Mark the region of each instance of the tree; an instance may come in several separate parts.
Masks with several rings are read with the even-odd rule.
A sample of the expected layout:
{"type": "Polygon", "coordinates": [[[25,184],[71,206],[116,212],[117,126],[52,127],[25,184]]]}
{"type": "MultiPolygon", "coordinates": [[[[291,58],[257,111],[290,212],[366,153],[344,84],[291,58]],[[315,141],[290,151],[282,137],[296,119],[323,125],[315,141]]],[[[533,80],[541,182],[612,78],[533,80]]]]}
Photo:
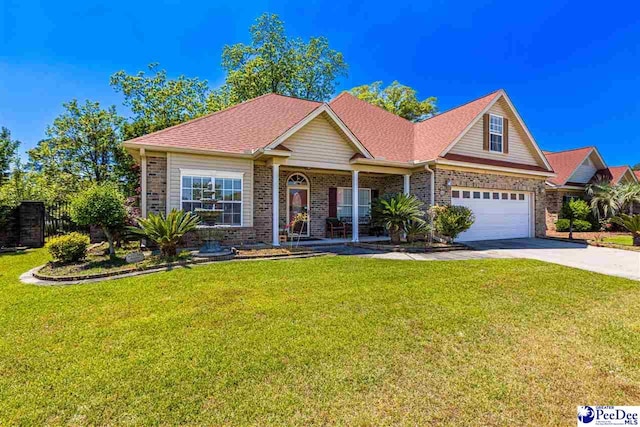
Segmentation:
{"type": "Polygon", "coordinates": [[[28,152],[32,166],[52,179],[73,186],[74,192],[82,181],[100,183],[110,181],[117,182],[121,177],[116,175],[118,156],[127,156],[121,143],[121,127],[124,120],[116,114],[115,105],[105,109],[101,108],[99,102],[86,101],[84,105],[80,105],[76,99],[64,104],[65,112],[56,118],[46,131],[47,139],[40,141],[36,147],[28,152]]]}
{"type": "Polygon", "coordinates": [[[626,183],[622,184],[618,184],[616,187],[620,207],[620,211],[631,211],[634,203],[640,203],[640,184],[636,183],[626,183]]]}
{"type": "Polygon", "coordinates": [[[9,129],[5,127],[0,127],[0,185],[5,182],[9,174],[10,165],[16,160],[16,154],[20,141],[11,139],[11,133],[9,129]]]}
{"type": "Polygon", "coordinates": [[[122,92],[124,96],[124,105],[130,108],[133,114],[132,120],[124,124],[124,138],[127,140],[172,126],[203,115],[208,112],[207,101],[210,94],[210,90],[207,81],[196,78],[188,78],[182,75],[175,79],[168,79],[166,70],[158,68],[158,63],[151,63],[148,67],[152,75],[146,75],[143,70],[134,75],[129,75],[123,70],[117,72],[110,77],[110,85],[118,92],[122,92]]]}
{"type": "Polygon", "coordinates": [[[111,257],[115,256],[114,238],[114,234],[123,227],[126,220],[127,214],[125,207],[125,198],[113,183],[104,183],[100,184],[95,184],[80,193],[72,199],[71,208],[71,216],[73,221],[80,226],[87,226],[94,225],[100,227],[107,238],[109,245],[109,253],[111,257]]]}
{"type": "Polygon", "coordinates": [[[327,39],[321,37],[313,38],[307,43],[300,39],[290,39],[286,36],[284,26],[278,15],[265,13],[259,17],[254,25],[250,27],[251,41],[249,45],[241,43],[224,47],[222,55],[222,67],[227,73],[225,88],[221,91],[228,93],[229,103],[238,103],[268,93],[275,93],[319,101],[326,100],[335,92],[336,81],[338,77],[346,75],[347,67],[342,54],[330,48],[327,39]]]}
{"type": "Polygon", "coordinates": [[[640,163],[638,163],[636,164],[631,168],[635,171],[640,171],[640,163]]]}
{"type": "Polygon", "coordinates": [[[610,183],[610,181],[602,179],[599,179],[586,186],[586,194],[591,198],[590,205],[596,217],[601,221],[616,215],[621,210],[619,194],[616,187],[610,183]]]}
{"type": "Polygon", "coordinates": [[[415,122],[421,121],[431,116],[436,113],[436,98],[432,96],[421,101],[417,97],[417,91],[410,87],[403,85],[396,81],[392,82],[389,86],[382,88],[382,81],[377,81],[368,85],[364,85],[352,88],[349,92],[356,97],[369,103],[377,106],[406,119],[415,122]]]}
{"type": "Polygon", "coordinates": [[[424,222],[423,218],[425,213],[421,208],[423,204],[418,198],[413,195],[407,195],[402,192],[397,194],[384,196],[376,200],[372,207],[372,215],[378,224],[386,228],[389,232],[392,244],[400,244],[400,237],[407,224],[414,222],[424,222]]]}
{"type": "Polygon", "coordinates": [[[588,216],[590,212],[590,208],[588,204],[583,200],[578,199],[574,199],[564,204],[561,210],[562,217],[569,220],[569,239],[573,239],[573,231],[574,221],[579,220],[585,220],[588,216]]]}

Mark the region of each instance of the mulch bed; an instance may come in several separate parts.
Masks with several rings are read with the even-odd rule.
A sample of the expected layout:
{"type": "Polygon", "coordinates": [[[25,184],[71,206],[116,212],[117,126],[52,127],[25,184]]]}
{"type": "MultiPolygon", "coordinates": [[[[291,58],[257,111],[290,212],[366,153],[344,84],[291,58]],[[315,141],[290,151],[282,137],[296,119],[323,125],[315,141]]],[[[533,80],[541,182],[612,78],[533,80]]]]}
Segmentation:
{"type": "Polygon", "coordinates": [[[627,245],[623,245],[604,241],[602,240],[609,237],[620,236],[628,236],[630,233],[612,232],[573,232],[574,239],[567,238],[569,233],[551,232],[547,232],[546,239],[563,241],[573,243],[580,243],[592,246],[609,248],[640,252],[640,247],[627,245]]]}
{"type": "MultiPolygon", "coordinates": [[[[324,254],[309,249],[287,248],[267,248],[263,249],[238,250],[236,254],[222,255],[214,258],[208,257],[201,257],[195,256],[171,262],[163,262],[148,264],[149,258],[140,263],[119,265],[110,270],[95,273],[55,275],[46,273],[56,268],[55,264],[49,263],[33,273],[34,277],[41,280],[64,282],[86,280],[120,276],[140,272],[163,271],[175,267],[182,267],[190,265],[209,263],[221,261],[261,259],[278,259],[290,257],[295,258],[322,255],[324,254]]],[[[83,264],[77,264],[71,267],[82,268],[83,264]]],[[[70,267],[69,265],[60,267],[60,269],[70,267]]],[[[88,265],[90,262],[83,263],[88,265]]]]}

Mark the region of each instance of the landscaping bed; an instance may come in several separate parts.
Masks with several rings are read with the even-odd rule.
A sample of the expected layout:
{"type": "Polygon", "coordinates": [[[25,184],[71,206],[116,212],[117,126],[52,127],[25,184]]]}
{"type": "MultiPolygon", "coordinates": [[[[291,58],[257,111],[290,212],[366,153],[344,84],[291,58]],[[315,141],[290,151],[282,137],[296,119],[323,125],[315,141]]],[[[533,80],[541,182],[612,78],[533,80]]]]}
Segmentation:
{"type": "Polygon", "coordinates": [[[351,243],[352,246],[367,249],[377,250],[391,252],[427,253],[432,252],[442,252],[462,250],[467,250],[470,248],[465,245],[457,243],[452,244],[439,242],[427,243],[420,241],[418,242],[403,242],[399,245],[394,245],[390,243],[381,242],[365,243],[351,243]]]}
{"type": "Polygon", "coordinates": [[[297,257],[313,255],[317,252],[304,248],[275,248],[269,247],[240,249],[231,254],[213,258],[202,256],[198,256],[197,251],[181,251],[177,256],[169,258],[162,257],[150,251],[143,252],[144,260],[137,262],[128,263],[125,258],[127,254],[138,251],[136,245],[118,249],[115,258],[110,258],[105,252],[107,248],[107,244],[99,244],[90,249],[85,260],[74,263],[66,263],[50,262],[32,274],[34,277],[41,280],[56,281],[74,281],[118,276],[137,272],[157,270],[164,270],[168,268],[219,261],[267,258],[297,257]]]}
{"type": "Polygon", "coordinates": [[[568,233],[552,232],[547,232],[547,238],[549,239],[588,244],[592,246],[612,248],[640,252],[640,247],[636,246],[633,246],[632,236],[628,233],[592,232],[573,232],[573,239],[569,239],[568,233]]]}

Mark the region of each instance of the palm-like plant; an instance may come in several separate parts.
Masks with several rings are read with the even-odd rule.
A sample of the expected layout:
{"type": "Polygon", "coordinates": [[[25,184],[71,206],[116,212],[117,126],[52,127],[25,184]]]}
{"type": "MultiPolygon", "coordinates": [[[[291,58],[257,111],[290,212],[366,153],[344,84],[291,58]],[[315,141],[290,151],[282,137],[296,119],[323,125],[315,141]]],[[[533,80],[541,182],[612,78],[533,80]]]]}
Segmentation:
{"type": "Polygon", "coordinates": [[[408,195],[401,193],[382,197],[374,203],[372,209],[372,217],[376,218],[376,222],[388,230],[392,244],[400,244],[401,236],[406,224],[412,221],[420,222],[424,222],[425,212],[421,209],[423,204],[418,198],[413,195],[408,195]]]}
{"type": "Polygon", "coordinates": [[[591,197],[590,206],[599,221],[616,215],[620,211],[621,207],[620,193],[617,187],[611,184],[608,180],[599,179],[596,181],[588,185],[585,192],[591,197]]]}
{"type": "Polygon", "coordinates": [[[612,218],[612,221],[622,226],[632,233],[633,242],[633,246],[640,246],[640,215],[634,215],[620,214],[619,216],[612,218]]]}
{"type": "Polygon", "coordinates": [[[625,184],[620,184],[617,186],[618,198],[619,196],[620,211],[624,212],[629,211],[630,213],[634,203],[640,203],[640,183],[627,183],[625,184]]]}
{"type": "Polygon", "coordinates": [[[171,257],[176,255],[178,245],[185,234],[196,229],[196,227],[200,222],[200,218],[196,215],[190,212],[179,211],[174,209],[166,217],[162,214],[157,215],[150,212],[147,218],[137,218],[138,226],[128,228],[131,232],[147,238],[156,243],[159,247],[162,255],[166,257],[171,257]]]}

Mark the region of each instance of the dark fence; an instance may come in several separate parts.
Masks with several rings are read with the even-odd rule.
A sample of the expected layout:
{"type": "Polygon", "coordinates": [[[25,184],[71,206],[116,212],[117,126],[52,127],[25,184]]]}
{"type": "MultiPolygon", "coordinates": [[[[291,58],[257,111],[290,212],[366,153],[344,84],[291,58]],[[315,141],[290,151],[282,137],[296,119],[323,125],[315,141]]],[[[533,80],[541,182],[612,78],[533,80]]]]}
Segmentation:
{"type": "Polygon", "coordinates": [[[45,239],[45,208],[42,202],[23,201],[20,205],[12,209],[6,209],[0,216],[0,247],[12,247],[16,246],[37,247],[43,247],[45,239]]]}
{"type": "Polygon", "coordinates": [[[50,237],[68,233],[74,231],[88,232],[88,229],[77,226],[71,219],[70,211],[71,212],[70,203],[64,202],[50,204],[45,207],[45,236],[50,237]]]}

